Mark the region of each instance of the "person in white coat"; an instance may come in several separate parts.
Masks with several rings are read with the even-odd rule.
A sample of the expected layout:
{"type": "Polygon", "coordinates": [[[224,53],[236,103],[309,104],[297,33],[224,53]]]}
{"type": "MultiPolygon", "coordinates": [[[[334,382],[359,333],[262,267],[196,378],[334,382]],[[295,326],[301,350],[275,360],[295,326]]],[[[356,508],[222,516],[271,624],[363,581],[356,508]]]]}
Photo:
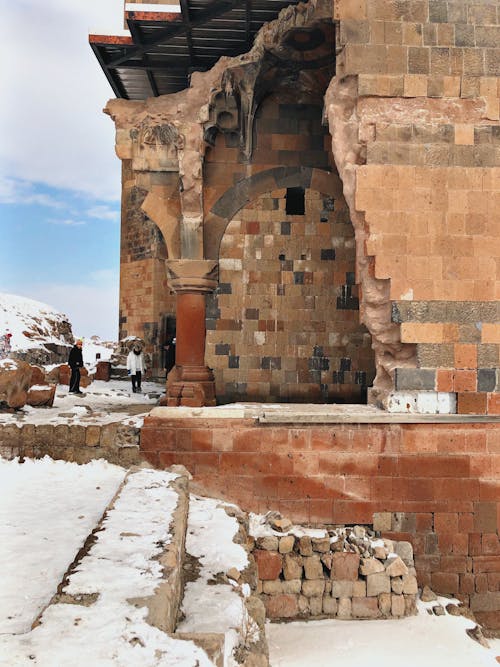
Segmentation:
{"type": "Polygon", "coordinates": [[[133,393],[141,392],[141,384],[142,374],[146,371],[145,364],[144,355],[140,345],[134,344],[127,357],[127,368],[131,377],[133,393]]]}

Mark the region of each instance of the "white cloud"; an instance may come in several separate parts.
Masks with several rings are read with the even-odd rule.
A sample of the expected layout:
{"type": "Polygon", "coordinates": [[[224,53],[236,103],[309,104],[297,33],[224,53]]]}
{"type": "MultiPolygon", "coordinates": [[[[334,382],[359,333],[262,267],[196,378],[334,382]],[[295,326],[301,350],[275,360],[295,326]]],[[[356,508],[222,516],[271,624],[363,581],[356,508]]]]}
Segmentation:
{"type": "Polygon", "coordinates": [[[7,204],[36,205],[59,209],[65,208],[66,204],[53,196],[41,193],[37,193],[33,191],[33,185],[30,183],[10,178],[3,177],[0,173],[0,204],[7,204]]]}
{"type": "Polygon", "coordinates": [[[86,211],[86,215],[90,217],[102,220],[109,220],[114,222],[118,222],[120,218],[120,211],[104,205],[99,205],[91,208],[86,211]]]}
{"type": "Polygon", "coordinates": [[[43,0],[25,0],[21,3],[8,3],[1,9],[0,38],[4,53],[16,54],[13,62],[0,69],[0,126],[9,130],[3,132],[0,147],[0,163],[4,176],[80,191],[102,199],[117,200],[120,192],[120,162],[114,152],[114,123],[101,112],[108,99],[114,95],[88,43],[89,26],[98,23],[106,28],[100,32],[114,33],[121,29],[123,18],[123,0],[43,0]],[[23,35],[21,49],[18,40],[23,35]]]}
{"type": "Polygon", "coordinates": [[[87,224],[86,222],[81,220],[67,219],[51,219],[47,221],[51,224],[67,226],[73,227],[74,226],[81,226],[87,224]]]}

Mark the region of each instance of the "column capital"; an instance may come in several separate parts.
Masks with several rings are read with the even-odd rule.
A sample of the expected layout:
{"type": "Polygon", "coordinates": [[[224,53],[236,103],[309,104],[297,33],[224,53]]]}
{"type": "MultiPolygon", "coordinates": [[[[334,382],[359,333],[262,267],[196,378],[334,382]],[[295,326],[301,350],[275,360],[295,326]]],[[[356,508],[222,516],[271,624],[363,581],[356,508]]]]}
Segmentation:
{"type": "Polygon", "coordinates": [[[186,292],[207,294],[212,292],[216,289],[218,282],[218,260],[173,259],[166,261],[168,284],[175,293],[182,293],[186,292]]]}

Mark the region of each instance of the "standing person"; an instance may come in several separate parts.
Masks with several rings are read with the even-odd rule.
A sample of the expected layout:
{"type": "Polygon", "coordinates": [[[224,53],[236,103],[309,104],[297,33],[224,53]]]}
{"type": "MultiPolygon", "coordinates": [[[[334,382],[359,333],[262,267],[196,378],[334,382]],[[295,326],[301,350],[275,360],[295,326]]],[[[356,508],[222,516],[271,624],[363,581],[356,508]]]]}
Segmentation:
{"type": "Polygon", "coordinates": [[[133,346],[127,357],[127,368],[131,377],[133,393],[141,392],[141,385],[142,373],[145,372],[145,361],[141,346],[136,343],[133,346]]]}
{"type": "Polygon", "coordinates": [[[12,334],[8,331],[0,338],[0,360],[4,359],[9,357],[11,350],[11,340],[12,334]]]}
{"type": "Polygon", "coordinates": [[[68,363],[71,369],[71,376],[69,386],[69,393],[73,393],[79,395],[84,395],[80,390],[80,379],[81,375],[80,370],[83,366],[83,360],[82,349],[83,343],[82,339],[78,339],[71,350],[69,356],[68,363]]]}
{"type": "Polygon", "coordinates": [[[175,364],[175,355],[176,339],[172,337],[169,337],[164,347],[165,351],[165,367],[167,375],[175,364]]]}

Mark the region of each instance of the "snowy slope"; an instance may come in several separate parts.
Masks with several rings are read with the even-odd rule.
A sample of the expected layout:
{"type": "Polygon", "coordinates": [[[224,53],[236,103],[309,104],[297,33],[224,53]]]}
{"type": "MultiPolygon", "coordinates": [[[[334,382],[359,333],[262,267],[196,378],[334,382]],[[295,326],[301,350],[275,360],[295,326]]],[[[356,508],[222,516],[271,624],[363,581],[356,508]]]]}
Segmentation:
{"type": "Polygon", "coordinates": [[[14,353],[36,350],[49,353],[59,347],[66,348],[73,343],[73,336],[70,323],[65,315],[56,311],[53,307],[35,300],[6,293],[0,293],[0,336],[9,330],[12,335],[11,344],[14,353]]]}

